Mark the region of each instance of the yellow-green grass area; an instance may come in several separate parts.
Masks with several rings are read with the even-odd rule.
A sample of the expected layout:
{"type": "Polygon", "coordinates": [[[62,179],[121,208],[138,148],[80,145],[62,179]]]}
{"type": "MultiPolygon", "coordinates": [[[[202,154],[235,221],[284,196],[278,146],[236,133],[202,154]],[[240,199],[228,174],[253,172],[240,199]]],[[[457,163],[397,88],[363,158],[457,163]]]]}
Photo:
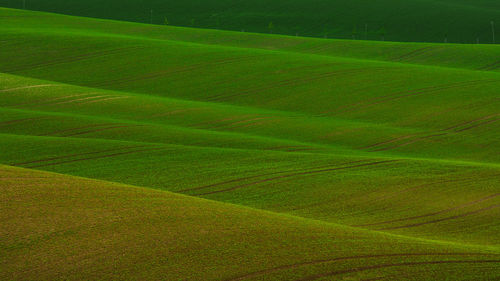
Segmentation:
{"type": "MultiPolygon", "coordinates": [[[[37,211],[26,213],[40,215],[39,221],[23,222],[14,213],[5,224],[10,234],[15,229],[50,229],[34,241],[47,241],[46,252],[72,253],[73,266],[63,275],[58,274],[68,263],[55,254],[53,267],[41,270],[48,257],[22,246],[16,260],[6,251],[0,272],[21,278],[96,279],[100,276],[119,279],[158,279],[161,273],[166,279],[221,280],[242,277],[258,280],[372,279],[459,280],[486,280],[498,278],[499,262],[443,262],[443,256],[402,255],[405,246],[409,252],[450,250],[499,252],[500,238],[500,73],[496,72],[500,49],[496,46],[476,46],[358,42],[237,33],[133,24],[6,9],[0,9],[0,160],[7,175],[0,182],[12,192],[22,192],[19,186],[54,188],[44,200],[33,197],[37,211]],[[85,195],[69,194],[69,186],[92,186],[92,203],[85,195]],[[17,173],[38,174],[51,178],[46,182],[26,183],[17,173]],[[74,226],[70,232],[51,230],[49,225],[74,226]],[[334,233],[356,234],[353,239],[335,240],[334,233]],[[85,214],[102,220],[83,225],[85,214]],[[30,272],[22,269],[35,260],[40,264],[30,272]],[[93,227],[98,227],[108,235],[101,239],[93,227]],[[440,52],[415,51],[429,46],[440,52]],[[48,213],[60,219],[41,220],[48,213]],[[152,190],[128,187],[120,184],[138,185],[152,190]],[[135,213],[134,220],[120,220],[135,213]],[[65,174],[59,176],[34,170],[65,174]],[[409,59],[392,60],[395,55],[409,59]],[[177,218],[169,225],[168,217],[177,218]]],[[[25,214],[26,204],[5,192],[8,211],[25,214]]],[[[38,194],[26,189],[26,196],[38,194]]]]}
{"type": "Polygon", "coordinates": [[[496,248],[411,238],[358,229],[314,220],[310,220],[144,188],[0,165],[0,220],[2,224],[0,231],[0,279],[5,280],[160,280],[366,280],[374,278],[378,280],[492,280],[500,276],[500,251],[496,248]]]}

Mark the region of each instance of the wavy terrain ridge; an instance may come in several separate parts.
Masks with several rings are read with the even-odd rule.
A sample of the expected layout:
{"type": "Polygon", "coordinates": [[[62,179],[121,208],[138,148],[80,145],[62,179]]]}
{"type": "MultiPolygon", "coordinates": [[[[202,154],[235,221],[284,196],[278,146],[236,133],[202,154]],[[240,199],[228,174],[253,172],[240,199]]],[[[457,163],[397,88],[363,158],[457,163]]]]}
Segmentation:
{"type": "Polygon", "coordinates": [[[486,45],[418,44],[314,39],[144,25],[0,8],[0,175],[1,201],[0,280],[66,280],[97,279],[145,280],[493,280],[500,277],[500,176],[499,47],[486,45]]]}

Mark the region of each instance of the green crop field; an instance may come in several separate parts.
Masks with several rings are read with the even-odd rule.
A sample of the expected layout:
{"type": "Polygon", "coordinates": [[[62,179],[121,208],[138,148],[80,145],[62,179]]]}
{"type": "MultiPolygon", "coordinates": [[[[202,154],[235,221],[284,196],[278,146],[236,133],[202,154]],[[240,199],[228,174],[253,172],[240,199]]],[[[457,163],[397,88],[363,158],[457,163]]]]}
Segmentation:
{"type": "Polygon", "coordinates": [[[493,43],[490,21],[498,23],[500,30],[500,2],[496,0],[343,0],[275,0],[271,1],[261,0],[186,0],[180,1],[168,0],[0,0],[0,6],[52,12],[82,16],[147,23],[252,32],[257,32],[318,37],[421,42],[430,42],[493,43]]]}
{"type": "MultiPolygon", "coordinates": [[[[0,7],[0,280],[500,280],[500,45],[384,42],[315,38],[156,25],[72,16],[0,7]]],[[[105,7],[97,11],[97,1],[29,1],[29,8],[63,13],[137,21],[146,19],[105,7]]],[[[421,1],[418,7],[453,6],[451,19],[470,9],[483,13],[476,20],[500,15],[497,1],[421,1]]],[[[175,7],[187,10],[171,20],[187,19],[190,0],[175,7]]],[[[433,33],[416,33],[417,39],[434,41],[433,33]]],[[[394,29],[394,40],[413,41],[394,29]]],[[[16,7],[20,1],[2,1],[0,6],[16,7]]],[[[251,16],[253,7],[237,6],[251,16]]],[[[296,24],[316,35],[312,26],[296,24]]],[[[306,12],[297,0],[294,11],[306,12]]],[[[467,36],[474,28],[455,33],[467,36]]],[[[490,35],[488,18],[484,34],[490,35]]],[[[459,23],[473,25],[464,17],[459,23]]],[[[219,28],[234,29],[237,25],[227,25],[219,28]]],[[[230,15],[240,18],[239,9],[230,15]]]]}

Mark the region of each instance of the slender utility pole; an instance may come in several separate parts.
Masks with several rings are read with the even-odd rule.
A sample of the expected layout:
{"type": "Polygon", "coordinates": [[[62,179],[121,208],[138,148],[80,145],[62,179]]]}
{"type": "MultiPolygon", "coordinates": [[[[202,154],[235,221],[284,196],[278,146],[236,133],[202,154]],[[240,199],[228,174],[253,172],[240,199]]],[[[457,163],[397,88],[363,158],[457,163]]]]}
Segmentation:
{"type": "Polygon", "coordinates": [[[150,23],[153,24],[153,9],[151,9],[150,14],[150,23]]]}
{"type": "Polygon", "coordinates": [[[367,40],[368,25],[369,24],[365,24],[365,37],[364,35],[365,38],[363,39],[367,40]]]}
{"type": "Polygon", "coordinates": [[[23,0],[23,9],[26,9],[26,0],[23,0]]]}
{"type": "Polygon", "coordinates": [[[495,28],[494,21],[491,21],[492,33],[493,44],[497,43],[495,41],[495,28]]]}

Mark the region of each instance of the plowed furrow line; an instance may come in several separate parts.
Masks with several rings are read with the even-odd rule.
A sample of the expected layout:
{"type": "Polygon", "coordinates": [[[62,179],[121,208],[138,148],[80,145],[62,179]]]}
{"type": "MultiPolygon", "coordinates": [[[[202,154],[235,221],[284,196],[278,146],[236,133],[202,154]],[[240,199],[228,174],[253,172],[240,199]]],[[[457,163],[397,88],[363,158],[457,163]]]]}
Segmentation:
{"type": "Polygon", "coordinates": [[[277,122],[277,121],[275,118],[274,120],[268,119],[268,120],[260,122],[254,122],[246,124],[237,127],[241,129],[244,128],[254,127],[268,124],[273,122],[277,122]]]}
{"type": "Polygon", "coordinates": [[[53,163],[28,167],[32,169],[37,168],[52,166],[71,163],[90,160],[102,159],[106,158],[110,158],[118,156],[136,153],[145,152],[155,151],[165,149],[167,148],[153,148],[149,149],[139,150],[133,151],[117,153],[93,157],[84,158],[53,163]]]}
{"type": "Polygon", "coordinates": [[[214,127],[211,127],[211,129],[217,129],[224,128],[229,129],[238,127],[238,125],[239,125],[243,126],[258,123],[255,121],[263,120],[267,120],[273,117],[259,117],[257,118],[250,119],[244,120],[242,120],[214,127]]]}
{"type": "Polygon", "coordinates": [[[375,147],[380,146],[385,144],[389,144],[395,142],[406,139],[416,136],[416,134],[410,134],[412,135],[407,135],[392,139],[391,139],[387,141],[377,143],[367,146],[360,148],[361,149],[366,149],[375,147]]]}
{"type": "MultiPolygon", "coordinates": [[[[92,96],[83,98],[75,99],[67,101],[65,101],[54,103],[48,104],[51,105],[58,105],[71,103],[85,101],[97,99],[102,98],[113,97],[109,95],[101,95],[99,96],[92,96]]],[[[94,93],[89,93],[92,94],[94,93]]]]}
{"type": "Polygon", "coordinates": [[[263,270],[253,272],[227,279],[224,281],[237,281],[264,275],[266,274],[273,273],[278,271],[292,269],[310,265],[315,265],[334,262],[351,260],[368,259],[392,258],[395,257],[415,257],[438,256],[455,256],[459,257],[470,256],[494,256],[496,255],[491,255],[479,253],[396,253],[392,254],[381,254],[365,255],[342,257],[338,257],[308,261],[285,265],[275,267],[263,270]]]}
{"type": "Polygon", "coordinates": [[[151,116],[153,118],[157,118],[167,116],[175,115],[188,112],[194,111],[198,111],[204,109],[202,108],[190,108],[188,109],[184,109],[174,110],[158,114],[151,116]]]}
{"type": "MultiPolygon", "coordinates": [[[[447,135],[451,133],[457,133],[472,129],[478,127],[482,126],[498,121],[498,119],[489,120],[490,119],[500,115],[500,114],[495,114],[458,124],[438,131],[436,132],[445,132],[416,138],[405,143],[399,144],[394,146],[376,149],[370,151],[373,152],[382,151],[394,149],[400,147],[406,146],[417,142],[423,140],[434,137],[440,136],[447,135]],[[450,130],[482,120],[487,120],[489,121],[482,122],[465,128],[457,130],[451,131],[450,130]]],[[[363,149],[380,146],[382,145],[391,143],[417,136],[416,133],[412,135],[403,136],[398,138],[392,139],[388,141],[375,144],[365,147],[363,149]]]]}
{"type": "Polygon", "coordinates": [[[295,86],[300,85],[319,80],[332,77],[338,75],[347,75],[351,74],[364,73],[370,71],[379,70],[383,70],[386,68],[377,67],[379,68],[371,68],[353,69],[339,70],[331,72],[321,74],[305,78],[295,78],[283,80],[272,85],[258,87],[242,92],[230,95],[218,95],[207,98],[206,101],[219,101],[225,99],[244,96],[267,90],[289,86],[295,86]]]}
{"type": "Polygon", "coordinates": [[[122,125],[120,126],[116,126],[105,128],[98,129],[85,131],[84,132],[80,132],[68,134],[63,135],[63,137],[70,137],[88,134],[93,133],[110,130],[115,129],[123,128],[140,127],[145,125],[122,125]]]}
{"type": "Polygon", "coordinates": [[[67,129],[63,130],[55,131],[48,133],[37,135],[40,136],[51,136],[63,133],[85,129],[99,127],[113,125],[115,124],[105,123],[103,124],[98,124],[90,125],[79,127],[67,129]]]}
{"type": "Polygon", "coordinates": [[[351,162],[341,163],[334,165],[326,165],[313,167],[305,169],[298,169],[274,172],[262,174],[239,178],[222,182],[220,182],[208,185],[197,187],[181,190],[177,192],[185,192],[199,190],[218,186],[225,185],[231,183],[240,182],[246,180],[267,176],[286,173],[306,171],[309,170],[320,169],[330,167],[340,166],[345,165],[357,163],[365,161],[369,161],[369,159],[365,159],[363,160],[353,161],[351,162]]]}
{"type": "Polygon", "coordinates": [[[452,129],[453,129],[470,124],[475,122],[484,120],[493,118],[500,115],[499,113],[496,113],[496,114],[485,116],[480,118],[465,122],[449,127],[442,130],[443,131],[448,131],[452,129]]]}
{"type": "Polygon", "coordinates": [[[206,67],[215,66],[233,63],[246,60],[244,59],[252,58],[253,56],[249,57],[241,57],[226,59],[204,63],[200,63],[187,66],[176,69],[154,72],[149,73],[139,76],[134,76],[112,80],[105,81],[101,83],[97,83],[92,86],[94,87],[98,87],[115,85],[145,80],[154,79],[164,76],[174,74],[182,73],[199,69],[206,67]]]}
{"type": "Polygon", "coordinates": [[[72,154],[55,157],[46,158],[42,159],[24,162],[12,163],[11,166],[21,166],[31,164],[40,163],[50,161],[63,159],[81,156],[90,155],[108,152],[117,151],[126,149],[141,148],[146,146],[142,145],[141,146],[137,146],[123,147],[117,148],[98,151],[84,153],[72,154]]]}
{"type": "Polygon", "coordinates": [[[424,47],[410,52],[402,55],[401,56],[390,59],[390,60],[395,61],[400,61],[406,59],[412,58],[419,55],[423,54],[430,51],[434,49],[436,49],[436,47],[430,46],[426,47],[424,47]]]}
{"type": "Polygon", "coordinates": [[[411,228],[425,225],[437,223],[450,220],[467,217],[473,215],[487,211],[495,209],[499,207],[500,207],[500,204],[496,204],[490,206],[473,211],[467,212],[459,215],[451,216],[444,218],[420,223],[410,224],[405,225],[401,226],[390,227],[378,229],[376,230],[391,230],[407,228],[411,228]]]}
{"type": "Polygon", "coordinates": [[[457,132],[461,132],[475,128],[476,128],[489,124],[493,123],[499,120],[498,118],[494,118],[496,119],[486,121],[481,123],[458,130],[454,131],[457,132]]]}
{"type": "Polygon", "coordinates": [[[435,137],[442,136],[449,134],[450,133],[442,133],[438,134],[430,135],[426,136],[417,138],[407,142],[392,146],[388,147],[371,150],[371,152],[377,152],[391,150],[402,147],[410,145],[420,141],[435,137]]]}
{"type": "Polygon", "coordinates": [[[498,61],[491,64],[487,65],[486,65],[482,67],[478,68],[478,70],[488,71],[489,70],[493,70],[499,67],[500,67],[500,61],[498,61]]]}
{"type": "Polygon", "coordinates": [[[34,69],[37,68],[51,66],[60,64],[76,62],[81,61],[87,59],[95,58],[109,55],[113,55],[118,54],[124,51],[141,49],[145,47],[128,47],[126,48],[121,48],[110,50],[93,52],[64,58],[60,58],[52,61],[35,63],[4,71],[5,72],[16,72],[34,69]]]}
{"type": "Polygon", "coordinates": [[[221,190],[213,191],[199,194],[195,194],[195,196],[200,196],[213,194],[231,191],[251,186],[257,185],[262,183],[274,181],[274,180],[286,178],[298,176],[322,173],[334,171],[349,169],[363,167],[370,166],[399,161],[397,160],[389,160],[383,161],[362,164],[351,166],[334,168],[315,171],[312,171],[292,174],[269,178],[257,181],[243,185],[229,188],[221,190]]]}
{"type": "Polygon", "coordinates": [[[9,92],[13,91],[29,89],[36,88],[51,87],[55,87],[59,85],[51,84],[42,84],[40,85],[35,85],[19,87],[7,89],[4,89],[0,90],[0,92],[9,92]]]}
{"type": "Polygon", "coordinates": [[[34,121],[50,119],[50,117],[35,117],[33,118],[27,118],[12,120],[8,121],[0,122],[0,127],[3,126],[10,125],[18,123],[30,121],[34,121]]]}
{"type": "Polygon", "coordinates": [[[439,91],[463,87],[468,86],[474,86],[483,83],[488,83],[497,82],[500,80],[490,79],[485,79],[481,80],[474,80],[441,85],[433,86],[407,91],[399,92],[383,96],[372,98],[346,106],[343,106],[337,109],[337,112],[343,113],[350,112],[361,109],[384,102],[390,101],[401,98],[435,92],[439,91]]]}
{"type": "Polygon", "coordinates": [[[126,99],[131,97],[121,96],[115,96],[117,97],[112,97],[101,99],[89,101],[87,101],[79,103],[79,105],[89,104],[101,102],[120,99],[126,99]]]}
{"type": "Polygon", "coordinates": [[[384,103],[393,101],[404,98],[411,97],[419,96],[427,94],[435,93],[440,91],[453,89],[467,87],[480,85],[480,84],[497,82],[500,80],[480,80],[474,81],[464,82],[459,85],[444,86],[440,88],[431,89],[423,91],[414,92],[391,97],[383,98],[375,102],[363,105],[363,106],[345,112],[350,112],[354,110],[358,110],[363,109],[384,103]]]}
{"type": "Polygon", "coordinates": [[[471,177],[459,179],[447,180],[440,181],[423,184],[397,191],[388,195],[378,197],[373,200],[379,202],[381,202],[380,201],[389,199],[401,194],[418,190],[427,187],[439,184],[454,183],[459,183],[463,184],[468,183],[475,183],[491,179],[500,176],[500,174],[492,174],[494,175],[479,177],[471,177]]]}
{"type": "Polygon", "coordinates": [[[411,217],[404,218],[385,221],[374,223],[357,225],[353,225],[353,227],[358,227],[375,226],[379,225],[412,220],[428,217],[442,214],[472,206],[497,197],[500,196],[500,193],[497,193],[492,195],[473,201],[469,202],[450,208],[435,212],[411,217]]]}
{"type": "Polygon", "coordinates": [[[298,281],[307,281],[316,280],[322,278],[351,273],[355,273],[369,270],[386,268],[395,267],[404,267],[424,265],[450,264],[468,264],[491,263],[500,263],[500,259],[498,260],[452,260],[430,261],[412,262],[396,263],[392,263],[375,265],[352,268],[344,270],[335,271],[327,273],[309,276],[304,278],[298,279],[298,281]]]}
{"type": "MultiPolygon", "coordinates": [[[[246,118],[256,116],[247,114],[246,115],[234,116],[211,121],[207,121],[194,124],[190,125],[192,127],[198,127],[203,126],[204,129],[205,128],[211,128],[209,127],[204,127],[206,125],[217,125],[222,122],[232,121],[236,119],[246,118]]],[[[223,124],[222,126],[224,126],[223,124]]]]}
{"type": "Polygon", "coordinates": [[[71,98],[79,97],[89,95],[87,94],[74,94],[76,95],[72,95],[60,97],[49,99],[44,100],[40,100],[33,102],[21,103],[19,104],[9,105],[9,107],[30,106],[40,106],[50,104],[51,102],[63,100],[71,98]]]}

